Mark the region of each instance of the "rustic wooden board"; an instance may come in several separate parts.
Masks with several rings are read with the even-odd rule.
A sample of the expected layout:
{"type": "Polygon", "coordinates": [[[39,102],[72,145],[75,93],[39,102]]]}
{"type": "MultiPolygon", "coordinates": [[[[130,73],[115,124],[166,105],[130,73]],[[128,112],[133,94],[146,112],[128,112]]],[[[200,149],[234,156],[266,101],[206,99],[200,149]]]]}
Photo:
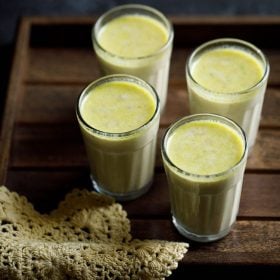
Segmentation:
{"type": "MultiPolygon", "coordinates": [[[[54,209],[67,192],[74,188],[84,188],[91,189],[87,159],[75,115],[75,106],[78,95],[87,84],[99,76],[97,61],[91,46],[90,33],[94,20],[90,18],[63,18],[29,17],[22,20],[19,29],[14,60],[2,123],[0,143],[0,181],[11,189],[27,196],[38,211],[48,212],[54,209]]],[[[275,41],[275,35],[280,33],[280,17],[267,18],[249,17],[227,18],[195,17],[185,18],[172,18],[175,32],[175,41],[171,64],[168,101],[165,113],[162,117],[159,135],[159,143],[166,128],[175,120],[189,113],[185,75],[185,62],[192,49],[199,44],[207,40],[220,37],[238,37],[255,43],[265,52],[270,62],[271,70],[267,92],[265,98],[260,128],[256,144],[247,164],[238,220],[230,234],[223,240],[209,244],[198,244],[191,242],[190,250],[174,273],[172,279],[181,279],[191,271],[195,271],[198,275],[206,271],[215,275],[230,270],[247,271],[251,269],[265,270],[269,272],[277,270],[280,265],[280,109],[280,44],[275,41]]],[[[122,203],[131,221],[132,233],[135,238],[149,238],[185,241],[177,232],[171,222],[167,183],[158,147],[154,182],[150,191],[142,197],[134,201],[122,203]]]]}
{"type": "MultiPolygon", "coordinates": [[[[53,209],[62,198],[66,191],[70,191],[74,187],[81,188],[83,187],[91,189],[91,185],[88,176],[88,168],[66,167],[64,169],[40,167],[34,170],[23,168],[14,169],[8,173],[7,184],[13,190],[28,196],[38,211],[47,212],[53,209]]],[[[245,176],[239,212],[239,218],[244,219],[248,218],[252,219],[265,218],[278,218],[280,214],[279,201],[279,197],[280,187],[279,183],[280,179],[280,174],[254,174],[246,173],[245,176]],[[268,199],[270,203],[267,203],[268,199]]],[[[133,201],[122,203],[127,211],[129,216],[133,218],[145,218],[149,219],[156,218],[170,218],[170,211],[168,193],[168,188],[164,172],[157,171],[154,183],[150,191],[146,194],[138,199],[137,202],[133,201]],[[145,207],[140,206],[145,205],[145,207]]]]}

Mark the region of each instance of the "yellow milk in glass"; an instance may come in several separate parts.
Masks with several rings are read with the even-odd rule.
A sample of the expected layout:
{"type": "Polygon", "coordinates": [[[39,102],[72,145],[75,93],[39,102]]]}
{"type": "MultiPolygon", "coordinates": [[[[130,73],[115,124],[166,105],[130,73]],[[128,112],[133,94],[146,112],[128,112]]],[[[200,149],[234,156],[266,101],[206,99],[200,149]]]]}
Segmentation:
{"type": "Polygon", "coordinates": [[[169,130],[164,138],[162,147],[164,164],[169,184],[172,214],[174,224],[182,234],[192,239],[199,241],[209,241],[219,239],[228,233],[236,218],[238,210],[242,185],[243,176],[246,160],[246,142],[241,130],[233,123],[229,120],[220,116],[204,114],[184,118],[173,125],[169,130]]]}
{"type": "Polygon", "coordinates": [[[159,96],[161,104],[161,110],[163,111],[166,101],[169,71],[170,58],[172,49],[173,35],[172,27],[164,15],[152,8],[141,5],[123,5],[113,9],[101,16],[95,25],[93,31],[93,45],[103,74],[115,74],[122,73],[136,76],[151,84],[156,90],[159,96]]]}
{"type": "Polygon", "coordinates": [[[92,180],[95,188],[99,191],[113,196],[120,200],[126,200],[135,198],[147,191],[153,180],[157,133],[159,124],[159,107],[157,95],[151,87],[143,81],[135,77],[119,75],[112,75],[101,79],[93,83],[86,88],[80,97],[78,108],[78,118],[83,136],[91,171],[92,180]]]}
{"type": "Polygon", "coordinates": [[[168,41],[168,32],[162,24],[156,20],[148,16],[138,15],[123,15],[112,20],[105,25],[98,33],[98,39],[100,46],[109,52],[120,57],[132,58],[148,56],[160,50],[168,41]]]}
{"type": "Polygon", "coordinates": [[[251,149],[255,141],[259,125],[264,95],[268,76],[269,68],[266,60],[261,51],[249,43],[235,39],[219,39],[207,43],[198,48],[189,59],[187,66],[187,76],[190,106],[190,110],[192,114],[201,113],[212,113],[225,116],[235,121],[245,130],[248,140],[249,149],[251,149]]]}

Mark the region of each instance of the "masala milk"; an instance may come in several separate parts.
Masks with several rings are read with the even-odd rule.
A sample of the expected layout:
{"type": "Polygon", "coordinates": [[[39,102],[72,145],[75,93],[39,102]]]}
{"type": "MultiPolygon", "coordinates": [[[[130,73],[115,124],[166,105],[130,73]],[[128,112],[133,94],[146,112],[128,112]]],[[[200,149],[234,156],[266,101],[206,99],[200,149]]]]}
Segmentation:
{"type": "Polygon", "coordinates": [[[146,192],[151,185],[153,180],[156,149],[157,134],[159,125],[159,101],[156,93],[152,87],[142,80],[133,76],[121,75],[106,76],[90,84],[80,95],[77,106],[77,116],[84,140],[91,172],[91,176],[94,187],[97,191],[110,195],[119,200],[128,200],[136,198],[146,192]]]}
{"type": "Polygon", "coordinates": [[[99,18],[92,31],[92,39],[95,52],[99,61],[100,67],[104,75],[113,74],[128,74],[136,76],[151,84],[156,90],[159,96],[161,104],[161,112],[164,110],[167,94],[170,60],[173,41],[173,31],[172,26],[163,14],[153,8],[143,5],[123,5],[112,9],[99,18]]]}
{"type": "Polygon", "coordinates": [[[162,154],[164,166],[168,180],[172,215],[174,224],[181,234],[191,239],[202,242],[207,242],[219,239],[228,234],[236,218],[239,206],[243,177],[247,156],[247,147],[245,135],[240,127],[232,121],[224,117],[211,114],[198,114],[183,118],[175,123],[169,128],[164,136],[162,143],[162,154]]]}
{"type": "Polygon", "coordinates": [[[191,114],[204,113],[211,113],[225,116],[237,122],[245,131],[248,141],[248,148],[251,150],[255,142],[260,120],[264,96],[266,88],[269,72],[269,65],[264,55],[258,48],[251,44],[242,40],[226,38],[211,41],[204,44],[199,47],[193,52],[188,61],[186,68],[190,110],[191,114]]]}

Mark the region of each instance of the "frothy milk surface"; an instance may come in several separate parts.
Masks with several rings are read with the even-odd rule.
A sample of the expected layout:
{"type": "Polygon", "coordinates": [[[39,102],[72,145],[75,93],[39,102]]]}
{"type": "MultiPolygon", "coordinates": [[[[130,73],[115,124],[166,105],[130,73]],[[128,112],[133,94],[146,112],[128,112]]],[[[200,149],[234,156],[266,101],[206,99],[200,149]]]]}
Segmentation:
{"type": "Polygon", "coordinates": [[[151,55],[163,47],[168,42],[168,31],[160,22],[148,16],[138,15],[126,15],[118,17],[110,21],[104,25],[98,34],[98,41],[102,48],[115,55],[127,58],[136,58],[151,55]]]}
{"type": "Polygon", "coordinates": [[[228,48],[219,48],[207,51],[200,56],[193,64],[191,68],[191,72],[194,79],[198,84],[211,91],[219,93],[229,93],[242,91],[250,88],[257,84],[260,81],[264,74],[264,67],[253,55],[240,49],[234,48],[228,48]]]}
{"type": "Polygon", "coordinates": [[[201,175],[211,175],[220,173],[225,171],[237,164],[240,160],[244,152],[244,144],[240,135],[231,128],[219,122],[203,120],[204,121],[194,121],[183,125],[177,128],[170,137],[167,144],[167,153],[170,160],[178,167],[183,170],[192,174],[201,175]]]}
{"type": "Polygon", "coordinates": [[[103,132],[118,133],[127,132],[139,128],[148,122],[152,117],[156,109],[156,103],[148,90],[138,85],[123,81],[114,81],[102,84],[92,89],[92,91],[87,94],[82,103],[81,108],[81,114],[86,123],[92,127],[103,132]]]}

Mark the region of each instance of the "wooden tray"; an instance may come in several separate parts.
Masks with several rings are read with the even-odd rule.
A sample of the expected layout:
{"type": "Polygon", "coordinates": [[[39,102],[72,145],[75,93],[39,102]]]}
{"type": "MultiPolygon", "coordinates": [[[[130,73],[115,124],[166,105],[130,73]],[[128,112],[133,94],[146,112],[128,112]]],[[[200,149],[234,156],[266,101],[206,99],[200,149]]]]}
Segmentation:
{"type": "MultiPolygon", "coordinates": [[[[93,18],[49,18],[29,17],[23,19],[19,26],[17,42],[2,125],[0,143],[0,177],[1,183],[27,197],[40,212],[47,212],[56,207],[65,194],[72,189],[85,187],[91,189],[88,166],[81,136],[75,116],[75,103],[80,92],[87,84],[99,76],[96,58],[91,45],[91,28],[94,22],[93,18]]],[[[280,45],[276,37],[280,30],[280,17],[268,18],[249,17],[231,18],[193,18],[172,18],[175,31],[175,41],[171,67],[168,101],[166,111],[161,121],[159,140],[168,125],[180,117],[188,114],[188,107],[185,77],[185,62],[191,50],[199,44],[207,40],[220,37],[236,37],[250,41],[258,46],[267,54],[271,67],[271,74],[265,99],[260,129],[255,147],[247,165],[238,220],[230,234],[220,241],[209,244],[197,244],[190,241],[190,250],[173,275],[173,279],[189,274],[192,270],[199,274],[206,271],[215,273],[239,270],[255,269],[271,271],[279,269],[280,261],[280,116],[280,45]]],[[[186,240],[179,235],[171,223],[167,184],[158,148],[155,179],[152,189],[141,198],[123,204],[131,221],[133,238],[150,238],[182,241],[186,240]]]]}

